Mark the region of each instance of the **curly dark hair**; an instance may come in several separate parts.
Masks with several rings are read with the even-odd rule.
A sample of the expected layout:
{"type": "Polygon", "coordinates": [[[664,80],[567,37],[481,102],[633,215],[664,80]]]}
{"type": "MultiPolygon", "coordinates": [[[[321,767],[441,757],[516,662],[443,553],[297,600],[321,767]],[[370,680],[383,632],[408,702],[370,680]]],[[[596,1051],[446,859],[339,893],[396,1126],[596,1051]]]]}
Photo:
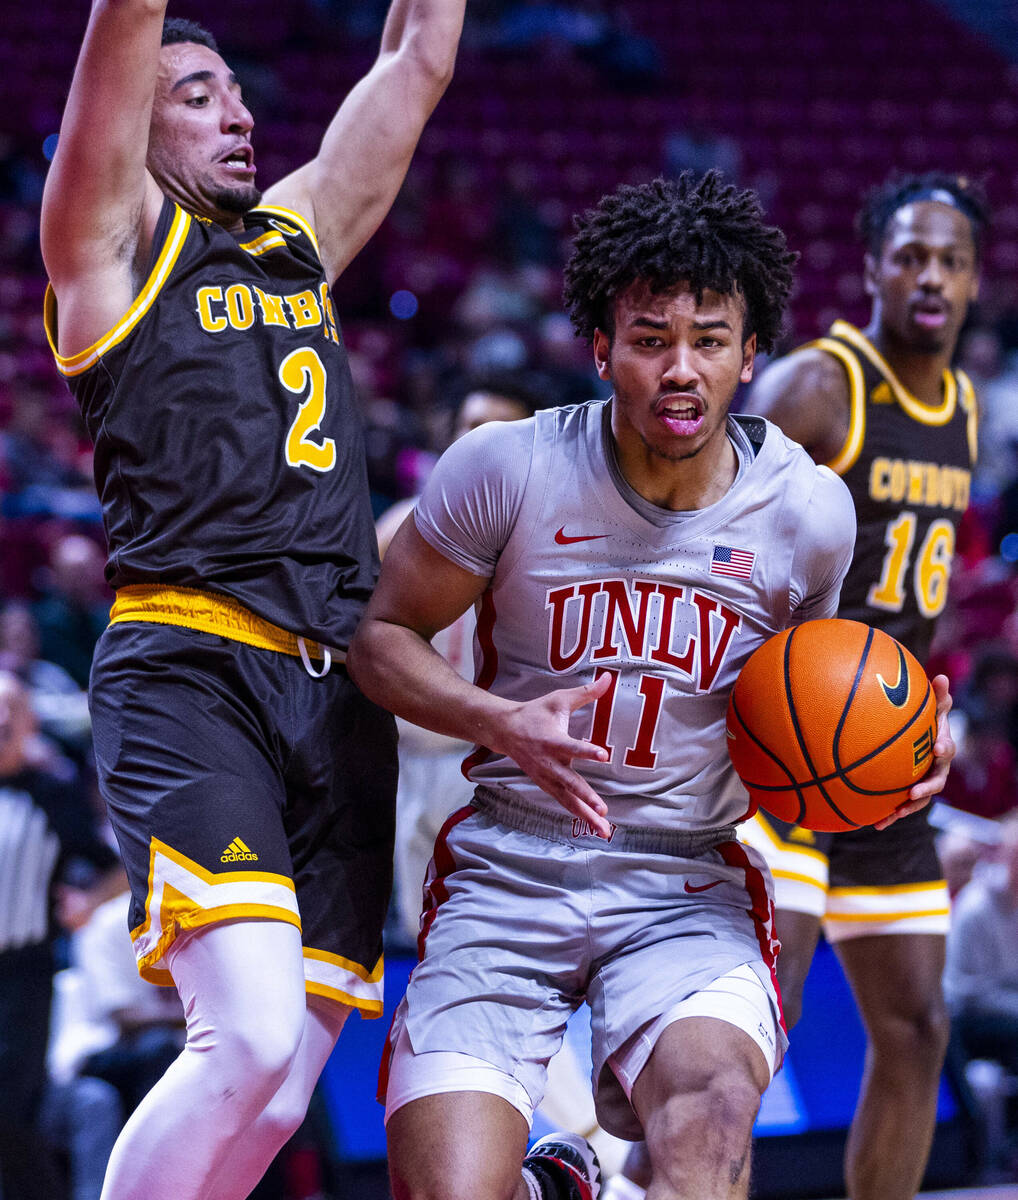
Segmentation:
{"type": "Polygon", "coordinates": [[[197,22],[183,18],[175,17],[168,17],[164,19],[161,44],[163,46],[188,42],[203,45],[219,54],[219,48],[213,35],[197,22]]]}
{"type": "Polygon", "coordinates": [[[965,176],[943,172],[933,171],[921,174],[894,173],[881,184],[871,189],[864,197],[862,206],[856,218],[856,229],[868,252],[876,257],[880,255],[890,220],[901,208],[915,200],[936,200],[936,191],[946,193],[946,199],[961,211],[969,220],[977,257],[981,257],[984,235],[990,221],[990,206],[982,183],[965,176]]]}
{"type": "Polygon", "coordinates": [[[764,223],[759,197],[726,181],[720,171],[711,170],[698,179],[688,170],[675,179],[659,178],[641,185],[623,185],[601,199],[595,207],[574,218],[575,238],[565,273],[564,300],[577,333],[590,342],[597,328],[613,337],[615,298],[637,280],[645,280],[656,294],[685,281],[701,302],[704,290],[743,295],[746,305],[743,341],[756,333],[761,352],[771,350],[780,333],[798,255],[788,250],[783,232],[764,223]]]}

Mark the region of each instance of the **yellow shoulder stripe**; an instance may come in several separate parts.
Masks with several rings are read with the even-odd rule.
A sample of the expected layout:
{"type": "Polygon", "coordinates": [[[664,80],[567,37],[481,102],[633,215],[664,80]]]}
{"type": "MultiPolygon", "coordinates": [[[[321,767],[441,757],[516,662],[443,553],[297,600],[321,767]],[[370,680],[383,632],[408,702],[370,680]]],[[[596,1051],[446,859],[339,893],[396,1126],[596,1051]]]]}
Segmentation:
{"type": "Polygon", "coordinates": [[[978,424],[979,418],[978,405],[973,385],[967,374],[961,370],[956,370],[955,374],[959,385],[959,400],[967,419],[967,438],[971,464],[975,465],[978,455],[978,424]]]}
{"type": "Polygon", "coordinates": [[[186,240],[193,218],[178,206],[168,235],[154,267],[139,294],[127,312],[111,330],[91,346],[75,355],[66,358],[57,352],[57,302],[51,286],[47,286],[44,307],[44,319],[47,337],[58,368],[66,376],[77,375],[90,368],[106,353],[126,338],[150,309],[171,271],[186,240]]]}
{"type": "Polygon", "coordinates": [[[262,212],[285,221],[294,223],[308,237],[315,249],[316,254],[321,257],[319,245],[315,232],[308,221],[295,211],[279,206],[262,204],[256,207],[252,212],[262,212]]]}
{"type": "Polygon", "coordinates": [[[927,426],[939,426],[947,424],[954,415],[957,401],[957,389],[954,377],[950,371],[945,370],[943,376],[943,398],[938,406],[929,406],[920,401],[901,384],[890,365],[865,334],[847,321],[840,320],[831,325],[831,334],[848,341],[867,357],[886,379],[898,403],[910,417],[927,426]]]}
{"type": "Polygon", "coordinates": [[[263,234],[249,242],[240,243],[240,248],[255,256],[262,254],[270,250],[285,246],[285,239],[281,233],[272,231],[263,234]]]}
{"type": "Polygon", "coordinates": [[[830,354],[842,363],[849,380],[850,396],[849,430],[843,445],[835,457],[824,465],[839,475],[844,475],[856,461],[864,443],[866,423],[866,395],[863,371],[857,356],[838,341],[825,336],[810,343],[801,349],[816,348],[830,354]]]}

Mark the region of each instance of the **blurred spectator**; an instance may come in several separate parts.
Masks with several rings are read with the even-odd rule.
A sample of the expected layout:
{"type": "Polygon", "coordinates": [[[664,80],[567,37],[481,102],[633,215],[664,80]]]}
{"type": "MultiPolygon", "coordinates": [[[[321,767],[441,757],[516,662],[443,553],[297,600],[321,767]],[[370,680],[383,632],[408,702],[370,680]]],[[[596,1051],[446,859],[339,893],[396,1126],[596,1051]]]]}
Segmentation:
{"type": "Polygon", "coordinates": [[[939,857],[952,901],[970,880],[977,865],[985,855],[985,845],[959,829],[949,829],[938,836],[936,844],[939,857]]]}
{"type": "Polygon", "coordinates": [[[1018,443],[1018,363],[1006,355],[1001,337],[995,328],[985,325],[976,325],[964,333],[959,343],[958,364],[971,378],[980,402],[979,453],[975,475],[978,489],[985,492],[997,493],[1014,478],[1018,443]]]}
{"type": "Polygon", "coordinates": [[[1002,1109],[988,1149],[991,1160],[1005,1158],[1018,1147],[1018,1113],[1013,1111],[1018,1096],[1011,1096],[1011,1112],[1007,1112],[1007,1088],[999,1085],[1007,1075],[1018,1080],[1018,814],[1012,814],[1001,821],[999,846],[993,861],[979,868],[958,896],[953,912],[944,977],[945,994],[952,1016],[952,1036],[964,1061],[985,1060],[999,1065],[997,1100],[1002,1109]]]}
{"type": "Polygon", "coordinates": [[[968,719],[964,738],[960,745],[943,791],[943,799],[953,807],[988,818],[996,818],[1018,808],[1018,759],[1009,737],[1006,715],[982,712],[968,719]]]}
{"type": "Polygon", "coordinates": [[[0,669],[16,676],[28,689],[33,710],[43,733],[57,742],[75,758],[82,759],[89,748],[90,721],[87,694],[63,667],[39,657],[39,633],[31,608],[21,601],[9,601],[0,611],[0,669]]]}
{"type": "Polygon", "coordinates": [[[55,961],[57,883],[63,879],[77,879],[66,895],[77,899],[79,917],[124,884],[116,854],[98,838],[87,803],[76,782],[55,777],[40,760],[35,721],[25,688],[14,675],[4,672],[0,674],[0,880],[0,1062],[0,1187],[5,1200],[53,1200],[62,1192],[52,1159],[38,1132],[37,1117],[46,1079],[46,1052],[55,961]]]}
{"type": "Polygon", "coordinates": [[[72,533],[61,537],[52,548],[48,570],[44,574],[44,595],[33,607],[39,633],[39,651],[42,658],[63,668],[81,688],[87,688],[95,644],[108,623],[112,595],[105,579],[105,555],[94,540],[81,534],[72,533]]]}
{"type": "Polygon", "coordinates": [[[960,892],[955,906],[948,945],[944,982],[945,992],[962,1047],[969,1058],[992,1058],[1005,1064],[1010,1071],[1018,1073],[1018,814],[1009,815],[1000,824],[1000,842],[992,862],[983,866],[960,892]]]}
{"type": "Polygon", "coordinates": [[[964,714],[966,721],[987,736],[1002,734],[1014,750],[1018,753],[1018,657],[1004,644],[997,642],[986,642],[977,650],[968,683],[962,688],[955,683],[958,706],[964,714]]]}
{"type": "Polygon", "coordinates": [[[97,907],[87,922],[74,934],[72,956],[83,983],[84,1016],[93,1029],[92,1043],[76,1064],[78,1074],[104,1079],[119,1091],[125,1116],[129,1115],[182,1049],[184,1040],[184,1014],[178,994],[173,987],[158,987],[140,978],[128,928],[130,893],[126,890],[97,907]]]}

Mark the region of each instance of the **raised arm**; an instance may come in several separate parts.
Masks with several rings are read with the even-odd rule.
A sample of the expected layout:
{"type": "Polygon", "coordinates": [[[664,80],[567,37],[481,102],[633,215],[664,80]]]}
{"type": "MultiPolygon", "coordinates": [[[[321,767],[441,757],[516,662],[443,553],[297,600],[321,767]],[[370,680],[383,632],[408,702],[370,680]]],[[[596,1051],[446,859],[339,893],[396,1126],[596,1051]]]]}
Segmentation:
{"type": "Polygon", "coordinates": [[[159,190],[145,168],[150,122],[159,66],[159,49],[166,0],[95,0],[71,83],[56,151],[45,186],[41,222],[43,256],[59,305],[60,351],[70,355],[91,344],[121,317],[134,299],[136,268],[146,256],[161,201],[159,190]]]}
{"type": "Polygon", "coordinates": [[[546,793],[607,836],[606,804],[569,765],[575,757],[602,760],[607,756],[601,747],[568,735],[569,714],[600,696],[610,682],[607,672],[595,683],[563,690],[523,703],[507,700],[466,681],[430,646],[430,639],[477,601],[489,582],[452,563],[427,543],[409,519],[398,529],[388,549],[379,582],[349,650],[347,665],[358,686],[375,702],[419,726],[509,755],[546,793]]]}
{"type": "Polygon", "coordinates": [[[351,90],[327,129],[317,157],[266,191],[265,202],[292,208],[309,218],[316,230],[327,276],[333,282],[380,225],[399,191],[423,128],[451,79],[464,16],[465,0],[393,0],[384,28],[379,55],[369,73],[351,90]]]}
{"type": "Polygon", "coordinates": [[[749,394],[744,411],[762,416],[776,424],[787,436],[800,443],[817,463],[825,465],[833,461],[841,450],[849,433],[850,387],[844,368],[833,356],[820,349],[813,348],[799,352],[777,361],[765,370],[749,394]]]}

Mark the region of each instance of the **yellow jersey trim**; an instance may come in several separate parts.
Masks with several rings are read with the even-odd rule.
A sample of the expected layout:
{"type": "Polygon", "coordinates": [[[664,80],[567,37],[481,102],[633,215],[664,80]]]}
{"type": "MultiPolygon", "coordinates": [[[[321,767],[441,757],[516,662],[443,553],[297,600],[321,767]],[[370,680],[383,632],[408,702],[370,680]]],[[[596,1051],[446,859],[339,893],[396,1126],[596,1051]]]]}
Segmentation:
{"type": "Polygon", "coordinates": [[[815,878],[807,875],[776,869],[772,867],[771,872],[773,878],[786,880],[811,886],[824,893],[828,890],[825,885],[815,878]]]}
{"type": "Polygon", "coordinates": [[[280,206],[260,204],[251,212],[264,212],[285,221],[289,221],[298,226],[306,235],[312,243],[319,258],[321,255],[316,233],[306,219],[295,211],[280,206]]]}
{"type": "Polygon", "coordinates": [[[44,303],[44,323],[49,344],[58,368],[64,376],[74,376],[82,373],[97,363],[102,356],[125,339],[150,309],[172,270],[187,238],[193,218],[177,205],[171,228],[159,256],[144,286],[127,312],[113,328],[90,347],[72,356],[61,356],[57,349],[57,301],[51,285],[47,285],[44,303]]]}
{"type": "Polygon", "coordinates": [[[921,402],[903,386],[884,357],[863,333],[847,321],[838,320],[831,327],[831,334],[843,338],[859,349],[884,376],[899,404],[910,417],[927,426],[940,426],[948,423],[955,413],[958,389],[953,375],[948,369],[943,372],[943,398],[939,406],[929,406],[921,402]]]}
{"type": "Polygon", "coordinates": [[[979,416],[975,390],[971,381],[967,374],[960,369],[955,371],[959,386],[959,400],[967,418],[967,438],[971,464],[975,466],[978,456],[978,430],[979,416]]]}
{"type": "MultiPolygon", "coordinates": [[[[257,648],[300,657],[299,637],[258,616],[232,598],[199,589],[153,585],[129,585],[118,590],[110,615],[110,624],[141,621],[183,627],[214,634],[257,648]]],[[[303,638],[306,651],[311,658],[324,659],[326,650],[321,644],[303,638]]],[[[333,661],[345,662],[345,654],[330,647],[329,652],[333,661]]]]}
{"type": "Polygon", "coordinates": [[[751,824],[763,831],[776,850],[811,858],[826,865],[828,861],[828,855],[797,842],[793,843],[782,840],[778,834],[770,824],[764,812],[757,812],[751,824]]]}
{"type": "Polygon", "coordinates": [[[831,922],[854,923],[880,923],[913,919],[947,916],[950,910],[946,907],[920,910],[908,910],[895,912],[849,913],[833,913],[829,911],[824,914],[823,920],[831,922]]]}
{"type": "Polygon", "coordinates": [[[382,1001],[356,997],[342,990],[318,982],[306,981],[305,988],[307,993],[330,999],[359,1010],[364,1019],[373,1019],[382,1015],[383,1007],[382,1001]]]}
{"type": "Polygon", "coordinates": [[[285,239],[282,234],[274,231],[261,235],[253,241],[239,244],[241,249],[254,256],[258,256],[270,250],[286,246],[285,239]]]}
{"type": "Polygon", "coordinates": [[[879,885],[843,887],[835,887],[830,889],[831,895],[872,895],[876,896],[889,895],[900,895],[946,890],[946,880],[940,879],[920,883],[896,885],[879,885]]]}
{"type": "Polygon", "coordinates": [[[349,972],[365,982],[376,983],[382,980],[384,972],[384,956],[380,956],[374,968],[370,971],[362,965],[345,957],[321,950],[304,947],[303,956],[332,965],[349,972]]]}
{"type": "Polygon", "coordinates": [[[825,337],[808,344],[804,349],[815,348],[832,355],[841,362],[848,376],[850,391],[849,429],[844,443],[836,456],[824,465],[840,476],[845,474],[856,462],[864,444],[866,424],[866,392],[863,370],[856,356],[838,341],[825,337]]]}
{"type": "MultiPolygon", "coordinates": [[[[169,971],[152,966],[161,960],[180,932],[191,930],[216,922],[241,918],[272,919],[290,923],[301,929],[300,917],[285,908],[265,903],[236,903],[204,908],[197,906],[190,910],[172,912],[172,925],[163,929],[155,947],[137,961],[138,969],[143,979],[163,987],[172,982],[169,971]]],[[[246,882],[267,883],[284,887],[295,894],[295,885],[289,877],[271,872],[248,871],[212,872],[153,836],[150,841],[150,860],[144,921],[129,932],[134,943],[151,929],[155,884],[156,855],[159,854],[175,863],[202,882],[211,885],[221,882],[246,882]]]]}

